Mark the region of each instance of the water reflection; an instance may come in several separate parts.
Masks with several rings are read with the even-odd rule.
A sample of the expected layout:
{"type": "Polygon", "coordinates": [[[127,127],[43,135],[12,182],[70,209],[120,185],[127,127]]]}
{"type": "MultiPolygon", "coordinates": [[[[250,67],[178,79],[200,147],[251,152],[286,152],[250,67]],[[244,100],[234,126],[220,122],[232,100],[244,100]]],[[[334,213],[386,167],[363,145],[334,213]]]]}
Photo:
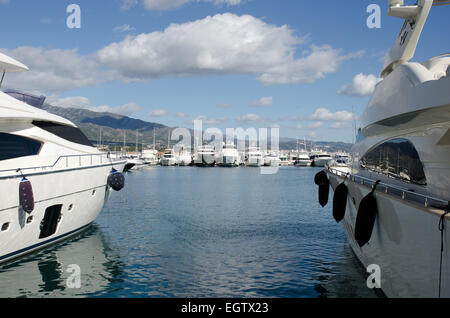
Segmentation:
{"type": "Polygon", "coordinates": [[[3,265],[0,269],[0,297],[71,297],[88,296],[93,294],[100,295],[108,292],[113,288],[111,284],[120,283],[124,278],[123,265],[118,257],[113,252],[109,246],[109,242],[100,228],[95,225],[85,231],[70,239],[54,246],[31,254],[20,259],[3,265]],[[69,288],[66,283],[73,273],[66,271],[71,264],[79,265],[80,273],[81,288],[69,288]]]}
{"type": "Polygon", "coordinates": [[[323,210],[316,201],[317,190],[312,181],[318,169],[299,169],[287,167],[275,175],[261,176],[258,169],[203,169],[199,168],[171,169],[155,167],[127,175],[127,188],[113,196],[93,227],[79,236],[0,268],[0,297],[245,297],[374,297],[373,292],[366,287],[364,273],[350,250],[341,226],[333,220],[330,206],[323,210]],[[78,264],[81,270],[81,289],[68,289],[66,282],[71,275],[67,270],[71,264],[78,264]]]}

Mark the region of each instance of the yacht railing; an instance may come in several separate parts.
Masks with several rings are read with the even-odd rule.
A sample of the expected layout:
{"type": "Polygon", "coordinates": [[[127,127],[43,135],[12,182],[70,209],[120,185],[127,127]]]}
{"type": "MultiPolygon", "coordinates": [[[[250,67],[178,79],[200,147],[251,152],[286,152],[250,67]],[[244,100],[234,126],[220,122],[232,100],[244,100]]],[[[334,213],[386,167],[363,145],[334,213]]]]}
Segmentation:
{"type": "Polygon", "coordinates": [[[29,167],[20,167],[13,169],[0,170],[0,174],[11,173],[15,174],[20,175],[20,173],[26,174],[30,172],[36,173],[37,172],[45,172],[50,170],[63,169],[67,169],[85,167],[97,165],[108,165],[116,163],[119,161],[126,161],[119,157],[113,158],[110,153],[99,153],[97,154],[67,155],[59,156],[56,160],[52,165],[29,167]]]}
{"type": "MultiPolygon", "coordinates": [[[[430,208],[444,209],[449,207],[450,201],[442,199],[437,198],[432,196],[420,194],[411,190],[392,185],[387,184],[382,182],[379,182],[376,188],[376,192],[385,193],[396,197],[401,200],[420,205],[426,208],[430,208]]],[[[344,172],[330,167],[325,168],[331,173],[337,176],[344,178],[352,182],[365,186],[369,188],[373,188],[377,181],[372,179],[344,172]]]]}

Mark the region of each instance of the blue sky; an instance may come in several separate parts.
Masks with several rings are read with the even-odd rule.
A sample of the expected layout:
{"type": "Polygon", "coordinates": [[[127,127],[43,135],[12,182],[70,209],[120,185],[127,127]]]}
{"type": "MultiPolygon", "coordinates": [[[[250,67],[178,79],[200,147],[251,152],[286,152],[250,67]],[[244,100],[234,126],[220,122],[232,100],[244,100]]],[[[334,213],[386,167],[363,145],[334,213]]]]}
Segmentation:
{"type": "MultiPolygon", "coordinates": [[[[363,112],[381,69],[384,55],[389,51],[402,24],[401,20],[387,16],[387,1],[349,0],[345,1],[253,0],[57,0],[2,0],[0,26],[3,31],[1,51],[31,67],[28,73],[7,75],[6,86],[44,93],[50,102],[66,107],[74,106],[100,111],[111,111],[171,126],[192,127],[193,119],[203,119],[205,126],[225,127],[279,127],[281,137],[306,138],[317,140],[352,141],[352,106],[357,117],[363,112]],[[368,5],[373,3],[381,5],[381,29],[369,29],[366,24],[368,5]],[[66,8],[73,2],[81,7],[81,29],[68,29],[66,8]]],[[[433,8],[414,59],[421,61],[448,51],[450,42],[446,32],[450,6],[433,8]]]]}

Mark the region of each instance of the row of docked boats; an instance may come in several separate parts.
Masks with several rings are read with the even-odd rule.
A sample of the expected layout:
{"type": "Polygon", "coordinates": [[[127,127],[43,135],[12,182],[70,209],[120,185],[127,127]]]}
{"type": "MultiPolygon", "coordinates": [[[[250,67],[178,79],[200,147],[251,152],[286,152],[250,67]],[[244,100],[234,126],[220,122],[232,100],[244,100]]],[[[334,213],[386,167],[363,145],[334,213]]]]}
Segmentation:
{"type": "Polygon", "coordinates": [[[332,162],[339,165],[348,165],[350,161],[350,157],[347,153],[342,152],[331,154],[324,151],[316,150],[309,152],[284,151],[276,152],[265,152],[256,147],[250,147],[241,152],[237,148],[233,143],[223,143],[221,148],[210,145],[199,146],[195,152],[190,149],[168,149],[162,152],[155,149],[146,149],[141,152],[122,156],[127,159],[126,170],[133,169],[138,169],[144,166],[152,166],[156,165],[167,166],[187,166],[210,167],[218,166],[227,167],[249,166],[247,167],[278,166],[317,167],[323,167],[332,162]]]}

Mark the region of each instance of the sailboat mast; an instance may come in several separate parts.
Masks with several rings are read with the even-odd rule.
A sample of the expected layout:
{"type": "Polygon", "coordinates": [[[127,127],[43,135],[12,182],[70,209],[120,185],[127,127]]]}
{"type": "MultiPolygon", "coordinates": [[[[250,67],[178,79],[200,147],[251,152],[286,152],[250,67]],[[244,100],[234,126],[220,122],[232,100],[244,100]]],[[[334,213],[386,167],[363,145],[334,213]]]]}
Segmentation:
{"type": "Polygon", "coordinates": [[[136,130],[136,152],[138,152],[138,130],[136,130]]]}
{"type": "Polygon", "coordinates": [[[168,136],[168,149],[170,149],[170,131],[169,129],[168,136]]]}
{"type": "Polygon", "coordinates": [[[125,154],[126,151],[126,130],[124,130],[124,135],[123,150],[125,154]]]}

